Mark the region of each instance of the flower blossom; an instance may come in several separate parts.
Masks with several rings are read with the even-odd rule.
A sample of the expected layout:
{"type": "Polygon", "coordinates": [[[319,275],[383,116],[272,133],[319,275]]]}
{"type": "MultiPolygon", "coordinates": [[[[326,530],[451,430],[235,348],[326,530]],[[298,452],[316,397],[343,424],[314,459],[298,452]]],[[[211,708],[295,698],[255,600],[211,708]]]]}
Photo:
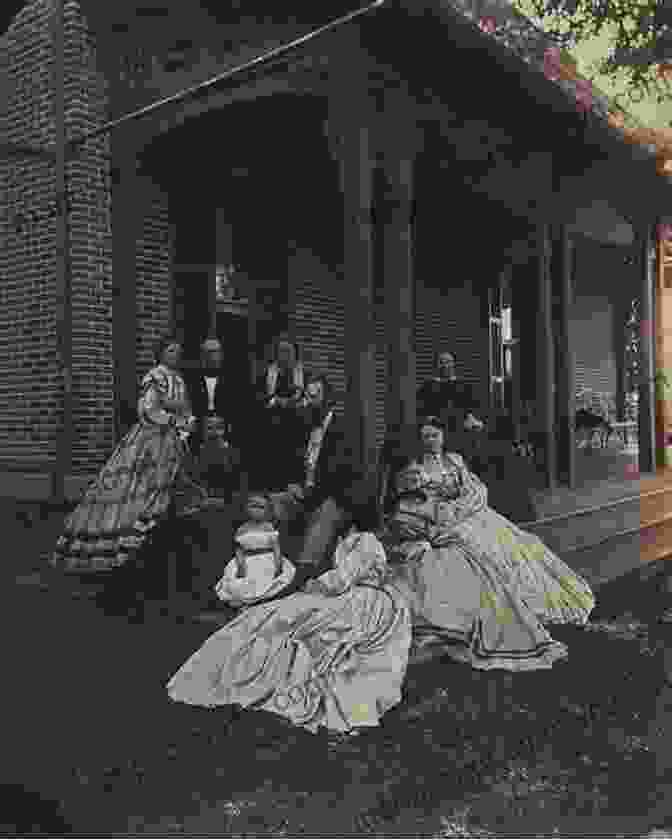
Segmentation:
{"type": "Polygon", "coordinates": [[[548,79],[556,81],[561,78],[561,73],[562,65],[560,48],[555,46],[547,48],[544,53],[544,61],[543,68],[544,74],[548,79]]]}
{"type": "Polygon", "coordinates": [[[659,239],[664,242],[668,242],[672,241],[672,224],[660,223],[658,227],[657,231],[659,239]]]}
{"type": "Polygon", "coordinates": [[[575,83],[575,91],[576,103],[579,110],[585,112],[590,111],[593,105],[594,98],[593,93],[592,84],[589,80],[577,79],[575,83]]]}
{"type": "Polygon", "coordinates": [[[496,30],[497,24],[494,18],[490,16],[480,18],[478,25],[481,30],[486,33],[492,35],[496,30]]]}

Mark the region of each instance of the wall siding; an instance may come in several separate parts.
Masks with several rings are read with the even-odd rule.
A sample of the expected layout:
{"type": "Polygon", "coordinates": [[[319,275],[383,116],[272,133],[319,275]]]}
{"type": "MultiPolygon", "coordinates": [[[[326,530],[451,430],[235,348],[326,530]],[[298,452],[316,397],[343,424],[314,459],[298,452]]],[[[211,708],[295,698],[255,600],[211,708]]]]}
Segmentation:
{"type": "Polygon", "coordinates": [[[440,351],[450,351],[456,355],[457,375],[471,384],[480,401],[487,406],[489,386],[488,331],[483,319],[481,299],[477,289],[471,286],[451,287],[430,287],[419,281],[416,295],[415,346],[418,384],[435,375],[435,354],[440,351]]]}
{"type": "Polygon", "coordinates": [[[629,253],[625,248],[605,246],[578,236],[575,241],[574,295],[570,332],[576,360],[576,381],[577,389],[585,388],[594,391],[615,394],[617,387],[617,371],[614,329],[614,309],[622,299],[636,293],[636,265],[624,262],[629,253]]]}
{"type": "MultiPolygon", "coordinates": [[[[474,386],[480,399],[487,401],[488,377],[488,356],[487,331],[482,324],[480,298],[473,288],[426,288],[419,284],[416,295],[415,344],[418,384],[433,375],[434,353],[440,348],[451,349],[458,357],[458,374],[474,386]]],[[[344,350],[348,336],[345,310],[339,295],[338,275],[307,250],[293,256],[290,262],[289,276],[293,278],[291,324],[292,332],[302,347],[307,365],[325,372],[343,398],[346,385],[344,350]]],[[[375,312],[376,332],[376,428],[378,445],[383,442],[385,431],[385,406],[387,387],[387,356],[383,305],[378,305],[375,312]]]]}

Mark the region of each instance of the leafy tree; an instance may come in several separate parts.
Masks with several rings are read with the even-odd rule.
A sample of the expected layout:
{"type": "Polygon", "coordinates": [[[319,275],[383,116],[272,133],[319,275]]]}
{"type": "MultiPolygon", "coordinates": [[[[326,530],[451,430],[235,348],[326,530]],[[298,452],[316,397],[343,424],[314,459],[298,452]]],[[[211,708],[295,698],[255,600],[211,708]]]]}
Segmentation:
{"type": "Polygon", "coordinates": [[[598,72],[613,78],[622,77],[627,82],[628,97],[633,103],[654,97],[658,102],[667,101],[672,94],[672,0],[512,0],[513,5],[524,14],[531,14],[541,20],[544,29],[555,36],[563,46],[571,46],[606,32],[610,33],[612,50],[598,65],[598,72]]]}

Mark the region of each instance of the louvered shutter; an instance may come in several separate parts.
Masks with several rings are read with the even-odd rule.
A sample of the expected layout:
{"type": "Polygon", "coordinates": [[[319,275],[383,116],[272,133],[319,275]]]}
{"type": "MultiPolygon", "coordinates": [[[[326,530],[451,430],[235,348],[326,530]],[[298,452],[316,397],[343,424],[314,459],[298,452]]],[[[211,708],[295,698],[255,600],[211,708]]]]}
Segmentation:
{"type": "Polygon", "coordinates": [[[471,286],[438,288],[420,284],[417,289],[416,301],[415,340],[417,379],[418,385],[435,375],[435,354],[440,351],[450,351],[456,356],[458,377],[471,384],[478,398],[487,406],[489,364],[488,359],[488,331],[483,322],[481,299],[477,289],[471,286]]]}

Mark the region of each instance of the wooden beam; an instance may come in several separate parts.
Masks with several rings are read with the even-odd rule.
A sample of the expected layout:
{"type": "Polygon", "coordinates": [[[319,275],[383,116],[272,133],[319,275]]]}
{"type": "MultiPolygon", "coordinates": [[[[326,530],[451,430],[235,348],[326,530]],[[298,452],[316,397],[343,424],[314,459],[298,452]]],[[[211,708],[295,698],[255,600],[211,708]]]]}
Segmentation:
{"type": "Polygon", "coordinates": [[[554,240],[553,282],[557,306],[554,321],[557,328],[557,352],[556,357],[557,379],[557,399],[556,406],[557,414],[558,474],[563,483],[572,489],[576,485],[576,451],[574,425],[575,405],[575,357],[570,330],[573,299],[573,243],[565,225],[556,228],[554,240]]]}
{"type": "Polygon", "coordinates": [[[545,484],[550,489],[555,488],[557,481],[557,443],[555,423],[556,372],[553,327],[551,272],[550,268],[551,246],[548,224],[540,224],[537,229],[537,279],[539,291],[539,310],[537,314],[537,362],[536,391],[541,435],[543,442],[545,484]]]}
{"type": "Polygon", "coordinates": [[[657,365],[660,379],[656,391],[656,464],[661,470],[669,465],[666,451],[667,435],[672,433],[672,287],[666,283],[666,270],[668,274],[672,269],[666,268],[664,259],[666,243],[658,237],[656,244],[655,285],[655,341],[657,365]]]}
{"type": "Polygon", "coordinates": [[[66,153],[65,74],[65,39],[64,0],[56,0],[53,8],[52,29],[54,52],[53,83],[54,111],[56,142],[55,188],[56,196],[56,314],[57,343],[62,393],[62,420],[56,444],[56,468],[53,478],[53,495],[56,502],[65,502],[65,481],[72,468],[73,422],[72,377],[72,297],[70,263],[70,247],[67,188],[66,153]]]}
{"type": "Polygon", "coordinates": [[[349,444],[354,462],[362,465],[366,474],[373,478],[376,462],[375,393],[376,375],[375,357],[376,349],[372,244],[372,210],[373,172],[370,125],[372,107],[364,88],[358,32],[353,29],[343,44],[349,48],[341,53],[342,60],[333,71],[329,100],[329,131],[332,149],[338,160],[344,218],[342,295],[347,315],[347,331],[345,351],[346,379],[345,419],[349,426],[349,444]]]}
{"type": "Polygon", "coordinates": [[[413,244],[414,166],[418,135],[413,129],[413,116],[408,103],[395,97],[387,97],[385,125],[390,129],[381,137],[383,156],[383,191],[375,234],[382,237],[382,258],[384,277],[385,318],[388,374],[386,402],[386,422],[388,436],[407,435],[416,424],[416,364],[414,346],[414,330],[415,322],[413,244]],[[396,124],[398,131],[392,130],[396,124]]]}
{"type": "Polygon", "coordinates": [[[640,472],[650,473],[655,471],[656,463],[655,438],[655,375],[656,369],[655,348],[655,314],[654,241],[651,225],[639,229],[639,258],[638,262],[640,285],[639,293],[640,299],[640,378],[638,408],[639,446],[639,466],[640,472]]]}

